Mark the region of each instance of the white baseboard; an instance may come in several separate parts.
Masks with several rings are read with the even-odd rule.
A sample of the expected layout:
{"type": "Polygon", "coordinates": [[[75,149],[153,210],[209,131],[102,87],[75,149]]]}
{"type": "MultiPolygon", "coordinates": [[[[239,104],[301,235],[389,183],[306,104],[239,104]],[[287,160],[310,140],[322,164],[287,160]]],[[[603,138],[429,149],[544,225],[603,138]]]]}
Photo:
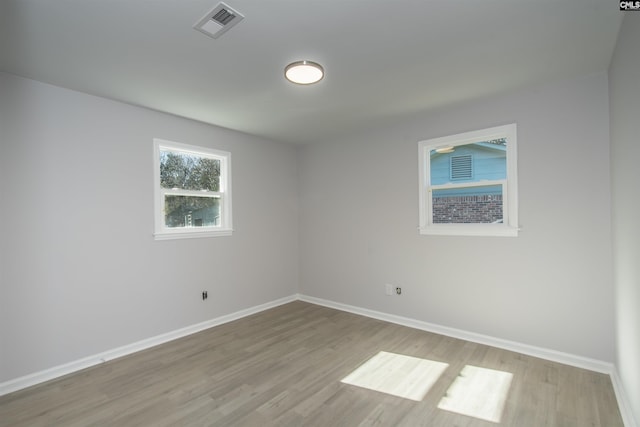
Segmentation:
{"type": "Polygon", "coordinates": [[[0,396],[69,374],[98,364],[143,350],[223,324],[281,305],[297,300],[297,294],[283,298],[235,312],[230,314],[156,336],[104,352],[84,358],[8,381],[0,384],[0,396]]]}
{"type": "Polygon", "coordinates": [[[298,295],[299,300],[373,318],[434,333],[490,346],[520,353],[576,367],[582,368],[601,373],[610,374],[613,370],[613,364],[566,353],[493,337],[430,323],[386,313],[304,295],[298,295]]]}
{"type": "Polygon", "coordinates": [[[609,375],[611,379],[618,405],[625,427],[639,427],[635,420],[631,411],[629,402],[615,367],[612,363],[602,361],[516,342],[439,325],[350,305],[305,295],[299,294],[298,299],[306,302],[381,320],[438,334],[495,347],[539,358],[609,375]]]}
{"type": "Polygon", "coordinates": [[[631,406],[627,395],[625,391],[618,373],[617,369],[613,369],[610,375],[613,387],[621,414],[623,421],[625,427],[639,427],[639,425],[635,419],[633,414],[631,410],[631,406]]]}
{"type": "Polygon", "coordinates": [[[11,380],[0,384],[0,396],[44,382],[96,365],[180,338],[272,308],[298,300],[422,330],[495,347],[581,368],[610,375],[625,427],[639,427],[631,412],[629,401],[617,372],[613,364],[601,361],[484,335],[363,308],[305,295],[298,294],[286,297],[163,334],[78,360],[11,380]]]}

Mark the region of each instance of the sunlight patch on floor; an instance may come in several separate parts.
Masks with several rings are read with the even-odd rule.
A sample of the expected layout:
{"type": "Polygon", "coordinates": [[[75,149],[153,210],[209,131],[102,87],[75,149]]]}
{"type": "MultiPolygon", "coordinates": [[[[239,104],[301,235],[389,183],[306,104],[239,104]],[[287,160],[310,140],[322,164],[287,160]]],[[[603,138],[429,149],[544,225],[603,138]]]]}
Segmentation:
{"type": "Polygon", "coordinates": [[[499,423],[501,418],[513,375],[511,373],[466,365],[444,395],[437,408],[489,421],[499,423]]]}
{"type": "Polygon", "coordinates": [[[433,385],[439,378],[449,365],[445,363],[381,351],[355,370],[340,382],[361,387],[417,401],[421,401],[433,385]]]}

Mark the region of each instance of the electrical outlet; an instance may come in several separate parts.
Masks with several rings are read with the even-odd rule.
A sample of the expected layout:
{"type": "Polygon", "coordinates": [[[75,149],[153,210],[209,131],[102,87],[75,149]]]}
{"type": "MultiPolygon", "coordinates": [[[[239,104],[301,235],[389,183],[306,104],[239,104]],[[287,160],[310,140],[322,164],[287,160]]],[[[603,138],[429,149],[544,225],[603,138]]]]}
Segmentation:
{"type": "Polygon", "coordinates": [[[393,293],[393,286],[390,284],[385,284],[385,291],[386,295],[391,296],[393,293]]]}
{"type": "Polygon", "coordinates": [[[207,291],[203,291],[202,294],[202,299],[203,301],[207,299],[208,298],[208,294],[207,291]]]}
{"type": "Polygon", "coordinates": [[[401,295],[402,291],[401,287],[397,287],[395,288],[396,292],[397,295],[401,295]]]}

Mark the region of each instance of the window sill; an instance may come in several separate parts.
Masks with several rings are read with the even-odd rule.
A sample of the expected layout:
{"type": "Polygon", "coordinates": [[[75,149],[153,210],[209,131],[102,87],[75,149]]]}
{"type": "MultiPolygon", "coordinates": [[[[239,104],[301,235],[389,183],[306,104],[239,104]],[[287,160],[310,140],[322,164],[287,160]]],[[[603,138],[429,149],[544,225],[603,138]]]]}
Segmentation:
{"type": "Polygon", "coordinates": [[[170,240],[175,239],[198,238],[220,237],[227,236],[231,236],[234,230],[230,229],[202,230],[194,229],[190,230],[168,231],[158,232],[154,233],[154,240],[170,240]]]}
{"type": "Polygon", "coordinates": [[[419,233],[422,235],[438,235],[461,236],[487,236],[510,237],[518,237],[519,228],[510,226],[495,224],[456,224],[452,225],[446,224],[439,224],[423,227],[419,227],[419,233]]]}

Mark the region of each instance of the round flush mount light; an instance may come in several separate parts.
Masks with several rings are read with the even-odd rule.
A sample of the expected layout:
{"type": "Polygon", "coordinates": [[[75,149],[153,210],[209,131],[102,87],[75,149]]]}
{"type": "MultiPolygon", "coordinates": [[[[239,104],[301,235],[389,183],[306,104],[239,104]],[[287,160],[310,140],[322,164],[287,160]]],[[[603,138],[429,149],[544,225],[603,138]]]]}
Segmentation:
{"type": "Polygon", "coordinates": [[[300,61],[297,61],[290,64],[285,67],[285,78],[294,83],[302,85],[307,85],[315,83],[321,80],[324,76],[324,68],[319,64],[311,61],[304,60],[300,61]]]}
{"type": "Polygon", "coordinates": [[[444,147],[439,147],[435,149],[436,153],[443,154],[447,153],[451,153],[455,151],[455,147],[451,146],[442,146],[444,147]]]}

